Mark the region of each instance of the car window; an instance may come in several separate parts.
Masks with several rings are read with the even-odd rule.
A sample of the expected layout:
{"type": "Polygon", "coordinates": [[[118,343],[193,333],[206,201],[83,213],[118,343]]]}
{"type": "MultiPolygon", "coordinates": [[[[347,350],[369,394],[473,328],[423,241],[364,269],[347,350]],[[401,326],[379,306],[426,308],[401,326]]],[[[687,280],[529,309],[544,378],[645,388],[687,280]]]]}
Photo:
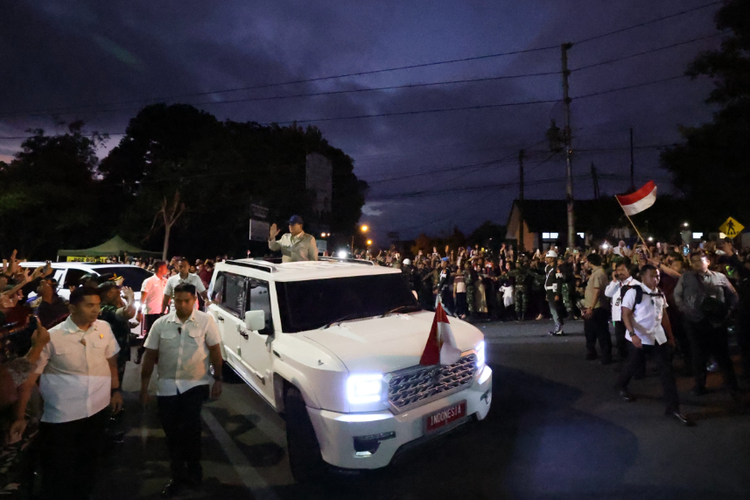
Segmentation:
{"type": "MultiPolygon", "coordinates": [[[[223,273],[223,294],[215,294],[218,302],[225,309],[232,313],[237,317],[241,317],[244,313],[244,307],[246,298],[245,291],[246,277],[230,273],[223,273]]],[[[222,276],[216,278],[218,282],[222,276]]]]}
{"type": "Polygon", "coordinates": [[[223,299],[224,293],[224,289],[226,281],[226,272],[220,272],[212,283],[209,288],[208,293],[209,300],[217,304],[221,304],[223,299]]]}
{"type": "Polygon", "coordinates": [[[265,314],[266,327],[271,326],[272,322],[271,315],[271,308],[268,283],[264,281],[251,278],[247,279],[249,292],[247,296],[247,301],[246,310],[251,310],[255,311],[262,310],[265,314]]]}
{"type": "Polygon", "coordinates": [[[88,273],[84,270],[72,268],[68,268],[65,274],[64,283],[64,287],[77,287],[79,284],[80,278],[88,273]]]}
{"type": "Polygon", "coordinates": [[[419,305],[407,284],[400,274],[389,274],[293,282],[276,282],[276,288],[283,332],[292,333],[318,328],[339,320],[371,317],[385,314],[393,310],[414,311],[419,310],[419,305]]]}

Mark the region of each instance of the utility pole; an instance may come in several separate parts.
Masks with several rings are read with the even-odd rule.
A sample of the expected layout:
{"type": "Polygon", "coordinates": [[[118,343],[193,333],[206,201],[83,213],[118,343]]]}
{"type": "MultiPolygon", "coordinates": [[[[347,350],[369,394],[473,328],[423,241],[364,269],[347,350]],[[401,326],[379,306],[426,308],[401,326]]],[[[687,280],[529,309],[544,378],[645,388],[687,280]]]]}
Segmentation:
{"type": "Polygon", "coordinates": [[[635,191],[634,174],[634,146],[633,133],[633,129],[631,126],[630,131],[630,170],[631,190],[635,191]]]}
{"type": "Polygon", "coordinates": [[[519,150],[519,176],[520,186],[518,210],[519,214],[519,232],[518,255],[525,251],[524,238],[524,220],[523,215],[524,193],[524,165],[523,163],[525,155],[524,150],[519,150]]]}
{"type": "Polygon", "coordinates": [[[597,200],[601,199],[600,198],[600,194],[596,169],[594,164],[592,161],[591,166],[591,173],[593,181],[594,191],[594,198],[597,200]]]}
{"type": "Polygon", "coordinates": [[[569,96],[569,78],[570,72],[568,69],[568,50],[572,47],[572,43],[566,43],[561,45],[562,59],[562,79],[564,103],[564,115],[565,121],[563,134],[565,142],[566,154],[566,191],[567,213],[568,237],[568,247],[572,250],[575,246],[575,227],[574,206],[573,187],[572,164],[572,146],[571,115],[570,106],[571,100],[569,96]]]}

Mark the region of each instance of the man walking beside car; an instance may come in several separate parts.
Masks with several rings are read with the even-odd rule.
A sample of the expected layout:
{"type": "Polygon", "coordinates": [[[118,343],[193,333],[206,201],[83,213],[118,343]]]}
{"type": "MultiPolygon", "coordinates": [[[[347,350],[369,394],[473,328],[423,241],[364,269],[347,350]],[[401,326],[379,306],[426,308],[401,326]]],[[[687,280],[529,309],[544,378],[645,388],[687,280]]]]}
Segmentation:
{"type": "Polygon", "coordinates": [[[170,458],[171,480],[165,485],[162,496],[173,497],[186,486],[195,489],[200,489],[203,477],[201,463],[201,412],[203,401],[209,396],[209,361],[213,368],[215,381],[210,396],[217,399],[222,393],[222,359],[220,347],[221,338],[212,316],[195,309],[196,293],[195,286],[184,283],[176,286],[174,290],[175,311],[160,318],[154,323],[145,345],[146,350],[142,363],[140,401],[145,407],[149,399],[148,389],[154,366],[158,358],[158,380],[157,399],[160,417],[166,437],[170,458]]]}
{"type": "Polygon", "coordinates": [[[268,245],[269,249],[273,251],[281,251],[282,255],[282,262],[313,261],[318,261],[318,252],[315,238],[311,235],[304,232],[303,228],[304,220],[298,215],[293,215],[289,221],[289,233],[284,234],[277,242],[276,238],[280,231],[275,223],[270,226],[268,245]]]}
{"type": "MultiPolygon", "coordinates": [[[[162,312],[168,311],[169,304],[176,287],[181,284],[188,284],[194,286],[197,293],[202,297],[206,305],[210,304],[207,295],[206,289],[200,277],[196,274],[190,273],[190,264],[186,258],[181,257],[176,260],[176,267],[178,274],[170,277],[167,281],[163,293],[162,312]]],[[[198,303],[196,299],[194,306],[198,310],[198,303]]]]}
{"type": "Polygon", "coordinates": [[[110,327],[105,321],[98,320],[100,309],[99,291],[95,288],[79,287],[70,294],[70,316],[63,322],[49,330],[50,341],[44,348],[34,371],[21,386],[18,401],[14,410],[16,420],[9,433],[16,439],[21,437],[26,426],[25,413],[32,389],[40,378],[40,393],[45,403],[40,428],[42,478],[41,485],[41,499],[87,499],[92,491],[99,463],[98,458],[104,443],[105,429],[111,414],[117,414],[122,408],[122,398],[117,371],[116,357],[119,347],[110,327]]]}
{"type": "MultiPolygon", "coordinates": [[[[164,292],[167,282],[168,267],[166,262],[161,261],[156,263],[154,267],[155,271],[154,275],[143,281],[141,288],[141,299],[142,309],[140,321],[142,326],[143,338],[144,345],[148,336],[148,333],[156,320],[163,315],[163,302],[164,292]]],[[[137,357],[135,363],[140,364],[145,351],[145,347],[139,347],[137,357]]]]}

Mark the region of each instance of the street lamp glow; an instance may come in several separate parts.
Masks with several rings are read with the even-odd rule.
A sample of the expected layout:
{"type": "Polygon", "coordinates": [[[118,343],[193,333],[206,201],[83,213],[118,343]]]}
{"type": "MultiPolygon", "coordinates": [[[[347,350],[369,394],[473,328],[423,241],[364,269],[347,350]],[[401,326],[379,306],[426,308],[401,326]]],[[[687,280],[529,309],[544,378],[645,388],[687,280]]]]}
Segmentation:
{"type": "Polygon", "coordinates": [[[652,237],[648,237],[648,241],[651,242],[655,241],[654,240],[654,238],[652,237]]]}
{"type": "Polygon", "coordinates": [[[366,225],[362,225],[360,228],[361,232],[366,233],[369,229],[370,228],[366,225]]]}
{"type": "Polygon", "coordinates": [[[366,243],[367,243],[368,246],[371,246],[373,242],[373,241],[368,239],[366,243]]]}
{"type": "Polygon", "coordinates": [[[321,234],[321,238],[325,238],[326,237],[326,233],[324,232],[322,233],[321,234]]]}
{"type": "Polygon", "coordinates": [[[683,225],[685,227],[689,227],[689,223],[688,222],[684,222],[683,225]]]}

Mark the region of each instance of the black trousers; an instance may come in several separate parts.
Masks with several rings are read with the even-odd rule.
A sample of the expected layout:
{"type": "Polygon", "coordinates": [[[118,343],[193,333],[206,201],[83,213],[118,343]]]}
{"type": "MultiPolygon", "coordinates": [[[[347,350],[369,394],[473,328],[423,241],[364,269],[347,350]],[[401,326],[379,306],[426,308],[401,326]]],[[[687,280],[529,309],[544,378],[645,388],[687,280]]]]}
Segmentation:
{"type": "Polygon", "coordinates": [[[638,370],[645,364],[647,356],[651,356],[653,360],[657,365],[663,390],[663,396],[666,403],[666,410],[670,412],[679,411],[679,399],[671,359],[670,346],[666,343],[659,345],[644,345],[639,349],[629,342],[629,350],[627,363],[623,368],[619,376],[618,385],[621,389],[626,389],[629,383],[638,370]]]}
{"type": "Polygon", "coordinates": [[[628,356],[628,345],[629,343],[625,337],[626,332],[626,328],[623,321],[614,321],[615,345],[619,359],[624,361],[628,356]]]}
{"type": "Polygon", "coordinates": [[[714,326],[707,319],[699,322],[693,322],[685,320],[685,328],[691,346],[693,374],[695,378],[696,387],[705,388],[707,373],[706,365],[709,357],[713,355],[723,374],[726,385],[732,390],[736,390],[738,386],[732,362],[729,354],[727,326],[714,326]]]}
{"type": "Polygon", "coordinates": [[[40,423],[40,430],[42,480],[41,478],[41,499],[85,499],[91,495],[97,475],[100,454],[104,445],[105,430],[111,412],[108,407],[91,417],[63,423],[40,423]]]}
{"type": "Polygon", "coordinates": [[[609,312],[606,308],[600,307],[593,310],[592,316],[588,319],[584,320],[584,330],[586,341],[586,348],[589,353],[596,353],[596,343],[598,340],[600,349],[602,353],[602,359],[606,361],[611,360],[612,354],[612,342],[608,327],[608,320],[609,312]]]}
{"type": "Polygon", "coordinates": [[[171,463],[170,467],[173,479],[180,480],[188,479],[197,480],[202,479],[201,454],[201,411],[204,400],[209,396],[209,385],[202,385],[175,396],[161,396],[157,398],[160,417],[165,434],[171,463]]]}

